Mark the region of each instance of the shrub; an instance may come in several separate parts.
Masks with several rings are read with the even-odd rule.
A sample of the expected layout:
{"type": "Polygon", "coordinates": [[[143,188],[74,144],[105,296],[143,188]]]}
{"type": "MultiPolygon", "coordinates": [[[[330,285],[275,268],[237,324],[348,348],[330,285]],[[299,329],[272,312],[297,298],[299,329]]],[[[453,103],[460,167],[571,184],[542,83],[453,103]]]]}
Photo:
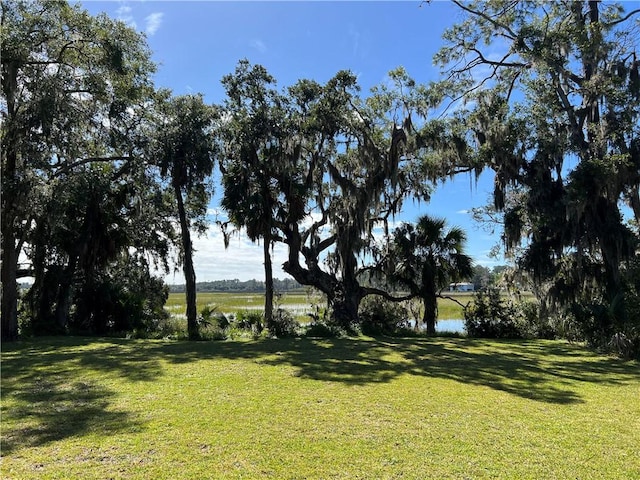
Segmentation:
{"type": "Polygon", "coordinates": [[[300,324],[296,321],[290,312],[279,307],[274,313],[272,331],[271,333],[277,338],[292,337],[296,336],[300,328],[300,324]]]}
{"type": "Polygon", "coordinates": [[[369,335],[392,334],[398,331],[399,329],[408,327],[408,311],[404,306],[397,302],[393,302],[379,296],[370,296],[364,298],[360,306],[359,314],[362,333],[369,335]]]}
{"type": "Polygon", "coordinates": [[[318,321],[314,320],[314,321],[307,325],[306,330],[304,334],[306,337],[317,338],[335,338],[343,336],[344,332],[337,327],[329,325],[322,321],[318,321]]]}
{"type": "Polygon", "coordinates": [[[247,310],[237,311],[235,322],[235,326],[240,329],[245,330],[249,330],[256,334],[260,334],[264,328],[264,316],[263,312],[259,311],[247,310]]]}
{"type": "Polygon", "coordinates": [[[206,327],[214,325],[219,329],[222,330],[226,329],[230,324],[229,320],[223,313],[219,311],[218,306],[214,305],[207,305],[202,308],[198,317],[198,321],[201,327],[206,327]]]}
{"type": "Polygon", "coordinates": [[[501,295],[500,290],[494,287],[489,287],[475,293],[473,302],[464,308],[465,326],[468,335],[472,337],[491,338],[522,338],[524,334],[521,322],[518,322],[520,315],[515,305],[511,302],[505,302],[501,295]]]}
{"type": "Polygon", "coordinates": [[[514,314],[518,320],[517,321],[523,336],[531,338],[546,339],[554,339],[559,337],[558,333],[557,318],[542,314],[539,304],[536,302],[521,300],[510,302],[514,310],[514,314]]]}
{"type": "Polygon", "coordinates": [[[149,334],[150,338],[167,339],[184,340],[188,339],[187,324],[185,319],[175,316],[169,316],[158,323],[154,331],[149,334]]]}

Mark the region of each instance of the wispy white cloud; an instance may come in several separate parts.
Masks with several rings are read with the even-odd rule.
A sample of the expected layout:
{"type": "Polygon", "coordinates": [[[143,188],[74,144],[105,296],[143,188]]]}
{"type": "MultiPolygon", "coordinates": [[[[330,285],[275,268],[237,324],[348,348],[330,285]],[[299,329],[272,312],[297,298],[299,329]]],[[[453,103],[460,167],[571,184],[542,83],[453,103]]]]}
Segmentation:
{"type": "Polygon", "coordinates": [[[458,214],[469,214],[470,212],[470,210],[466,209],[462,209],[455,212],[458,214]]]}
{"type": "Polygon", "coordinates": [[[164,14],[165,13],[159,12],[155,12],[148,15],[145,19],[145,26],[146,24],[145,32],[150,36],[155,34],[161,26],[164,14]]]}
{"type": "Polygon", "coordinates": [[[217,220],[226,220],[229,218],[228,217],[227,213],[223,210],[219,208],[209,208],[205,211],[207,215],[213,217],[217,220]]]}
{"type": "Polygon", "coordinates": [[[122,5],[116,9],[116,15],[117,13],[119,19],[126,18],[124,17],[130,16],[132,9],[131,7],[123,4],[124,5],[122,5]]]}
{"type": "MultiPolygon", "coordinates": [[[[193,258],[197,281],[206,281],[224,279],[238,279],[242,281],[253,279],[264,280],[264,264],[262,244],[253,243],[243,234],[233,237],[227,250],[224,246],[223,234],[217,225],[211,225],[208,229],[207,234],[199,237],[194,234],[193,238],[194,254],[193,258]]],[[[277,278],[290,278],[283,270],[281,266],[287,260],[288,252],[286,245],[277,244],[272,251],[273,275],[277,278]]],[[[165,281],[170,284],[179,284],[184,283],[184,277],[180,268],[176,273],[172,273],[165,277],[165,281]]]]}
{"type": "Polygon", "coordinates": [[[261,53],[265,53],[267,51],[267,47],[265,43],[262,40],[258,39],[254,39],[250,42],[250,46],[255,49],[261,53]]]}
{"type": "Polygon", "coordinates": [[[353,56],[357,56],[359,52],[360,42],[360,37],[361,37],[360,33],[352,23],[349,26],[348,34],[351,39],[352,43],[352,52],[353,56]]]}
{"type": "Polygon", "coordinates": [[[135,29],[137,25],[132,14],[132,8],[126,4],[122,4],[116,11],[117,18],[131,27],[135,29]]]}

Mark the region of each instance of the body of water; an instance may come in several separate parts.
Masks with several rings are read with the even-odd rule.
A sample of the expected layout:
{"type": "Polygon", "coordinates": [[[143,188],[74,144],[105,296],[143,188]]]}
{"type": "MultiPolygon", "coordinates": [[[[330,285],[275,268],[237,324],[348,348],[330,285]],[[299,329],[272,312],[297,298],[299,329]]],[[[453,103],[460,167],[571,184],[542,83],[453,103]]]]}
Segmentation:
{"type": "MultiPolygon", "coordinates": [[[[460,319],[448,319],[444,320],[438,320],[436,324],[436,332],[466,333],[464,322],[464,320],[460,319]]],[[[415,321],[411,320],[409,323],[411,328],[415,328],[415,321]]],[[[420,323],[420,330],[426,330],[426,325],[420,323]]]]}
{"type": "Polygon", "coordinates": [[[465,327],[464,320],[458,319],[451,319],[447,320],[438,320],[436,324],[436,332],[447,332],[464,333],[466,332],[465,327]]]}

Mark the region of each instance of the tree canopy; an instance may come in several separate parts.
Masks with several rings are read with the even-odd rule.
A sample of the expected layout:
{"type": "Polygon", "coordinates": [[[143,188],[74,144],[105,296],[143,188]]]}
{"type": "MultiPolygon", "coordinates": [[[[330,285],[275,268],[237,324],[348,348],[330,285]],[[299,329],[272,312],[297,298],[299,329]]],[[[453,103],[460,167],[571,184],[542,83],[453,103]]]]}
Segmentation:
{"type": "Polygon", "coordinates": [[[161,213],[164,204],[161,193],[143,164],[145,114],[148,100],[153,88],[150,77],[155,68],[143,38],[130,28],[103,15],[93,17],[79,7],[61,1],[35,2],[2,2],[2,137],[2,339],[14,338],[18,332],[16,279],[31,275],[36,278],[31,293],[32,316],[39,319],[53,308],[59,327],[67,327],[69,308],[76,291],[80,302],[75,313],[82,325],[96,316],[99,304],[89,300],[90,291],[95,291],[108,266],[125,257],[147,264],[144,252],[166,259],[171,228],[161,213]],[[25,251],[31,260],[31,268],[19,269],[18,260],[20,251],[25,251]]]}
{"type": "Polygon", "coordinates": [[[250,235],[283,242],[289,247],[289,257],[283,269],[302,284],[314,286],[327,295],[336,323],[348,329],[357,322],[357,311],[361,298],[370,293],[389,294],[360,285],[359,276],[370,267],[367,263],[373,256],[375,228],[385,228],[389,219],[399,213],[404,199],[411,196],[421,199],[428,198],[428,188],[421,171],[413,160],[418,151],[408,140],[414,133],[410,117],[419,108],[414,98],[402,94],[401,85],[410,93],[415,83],[401,70],[392,73],[395,88],[377,92],[365,100],[361,99],[355,76],[349,72],[340,72],[323,85],[311,80],[301,80],[283,92],[276,91],[274,80],[263,67],[241,62],[235,74],[225,77],[224,82],[229,96],[226,145],[230,145],[223,160],[225,195],[223,204],[236,224],[247,226],[250,235]]]}
{"type": "Polygon", "coordinates": [[[60,1],[24,1],[1,3],[1,127],[2,339],[14,339],[18,333],[18,305],[33,331],[92,331],[100,333],[151,324],[161,317],[166,288],[151,272],[166,269],[174,248],[185,273],[189,334],[197,339],[196,284],[191,233],[205,230],[216,161],[221,175],[221,204],[234,228],[244,230],[252,241],[262,241],[265,271],[265,316],[270,330],[273,325],[272,247],[279,242],[289,249],[283,269],[299,283],[315,287],[328,298],[333,324],[349,330],[357,327],[359,302],[369,294],[399,301],[398,285],[423,299],[430,334],[436,318],[435,295],[446,283],[473,276],[470,259],[463,253],[464,231],[445,228],[444,221],[426,216],[390,231],[407,198],[426,203],[434,186],[462,172],[478,175],[489,168],[496,175],[491,204],[484,210],[485,220],[500,223],[504,245],[518,269],[531,275],[543,306],[553,301],[572,314],[589,339],[599,338],[600,344],[623,331],[640,339],[632,312],[637,306],[637,259],[640,212],[640,63],[637,57],[640,9],[626,10],[626,5],[564,0],[545,4],[529,0],[452,1],[462,14],[461,21],[447,30],[437,57],[443,78],[428,85],[417,84],[401,66],[391,71],[385,81],[364,95],[353,72],[339,71],[325,83],[304,78],[282,89],[265,67],[243,60],[222,81],[227,96],[221,105],[207,105],[201,95],[177,96],[152,84],[155,67],[143,35],[105,15],[91,16],[79,6],[60,1]],[[31,275],[35,281],[19,302],[17,280],[31,275]]]}
{"type": "Polygon", "coordinates": [[[465,15],[464,20],[444,33],[445,44],[437,58],[447,74],[447,93],[452,100],[464,99],[468,106],[460,108],[468,133],[467,140],[481,164],[495,170],[493,208],[503,213],[504,228],[503,239],[508,249],[521,247],[516,258],[520,267],[533,273],[538,282],[549,282],[549,291],[555,299],[570,303],[599,297],[609,305],[623,293],[622,271],[626,262],[634,256],[637,248],[637,236],[625,219],[625,205],[637,223],[640,216],[638,189],[640,169],[640,91],[637,26],[638,9],[627,13],[621,4],[563,1],[550,3],[503,1],[455,2],[465,15]]]}
{"type": "Polygon", "coordinates": [[[437,314],[437,298],[444,289],[448,289],[450,283],[470,278],[473,274],[472,260],[465,252],[466,235],[460,228],[454,227],[446,230],[446,220],[425,216],[419,218],[415,224],[405,223],[394,230],[390,251],[387,258],[389,275],[390,280],[398,283],[422,300],[424,304],[423,322],[426,326],[428,334],[435,334],[437,314]]]}
{"type": "Polygon", "coordinates": [[[197,318],[196,297],[196,277],[193,260],[193,249],[190,230],[195,227],[201,231],[205,229],[205,217],[212,189],[209,179],[214,167],[216,146],[213,129],[217,113],[214,108],[205,104],[201,96],[182,96],[171,98],[169,92],[161,92],[156,104],[158,119],[157,117],[150,154],[160,169],[160,175],[169,181],[177,207],[177,215],[181,233],[180,258],[186,280],[186,311],[188,330],[190,339],[199,339],[197,318]]]}

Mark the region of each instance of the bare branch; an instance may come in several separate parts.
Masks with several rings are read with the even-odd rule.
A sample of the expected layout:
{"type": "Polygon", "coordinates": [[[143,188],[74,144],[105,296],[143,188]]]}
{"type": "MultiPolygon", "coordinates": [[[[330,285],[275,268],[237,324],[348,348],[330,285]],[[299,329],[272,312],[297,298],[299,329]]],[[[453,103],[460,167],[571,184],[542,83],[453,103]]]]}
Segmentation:
{"type": "Polygon", "coordinates": [[[624,17],[613,22],[603,24],[604,27],[611,27],[623,22],[627,20],[632,16],[636,14],[640,13],[640,9],[637,9],[630,12],[624,17]]]}
{"type": "Polygon", "coordinates": [[[53,177],[57,177],[67,173],[77,167],[90,163],[106,162],[117,161],[119,160],[124,161],[131,160],[131,157],[127,156],[113,156],[111,157],[90,157],[81,159],[63,167],[56,171],[53,177]]]}
{"type": "MultiPolygon", "coordinates": [[[[508,58],[511,54],[510,52],[505,55],[501,60],[497,61],[493,61],[488,59],[483,55],[481,51],[476,48],[470,48],[470,50],[478,54],[478,58],[475,60],[479,60],[479,63],[491,65],[497,67],[506,67],[529,68],[531,64],[519,62],[505,62],[506,58],[508,58]]],[[[494,73],[497,71],[494,69],[494,73]]]]}
{"type": "Polygon", "coordinates": [[[440,293],[438,293],[436,297],[450,300],[454,302],[463,308],[467,308],[468,306],[471,302],[468,302],[465,304],[462,303],[455,298],[451,296],[447,295],[443,295],[440,293]]]}
{"type": "Polygon", "coordinates": [[[463,10],[473,15],[478,16],[486,20],[491,23],[495,27],[500,28],[508,33],[508,35],[504,35],[508,38],[515,41],[517,37],[517,34],[507,26],[490,17],[490,16],[482,12],[474,10],[467,6],[462,2],[457,0],[453,0],[453,3],[463,10]]]}

